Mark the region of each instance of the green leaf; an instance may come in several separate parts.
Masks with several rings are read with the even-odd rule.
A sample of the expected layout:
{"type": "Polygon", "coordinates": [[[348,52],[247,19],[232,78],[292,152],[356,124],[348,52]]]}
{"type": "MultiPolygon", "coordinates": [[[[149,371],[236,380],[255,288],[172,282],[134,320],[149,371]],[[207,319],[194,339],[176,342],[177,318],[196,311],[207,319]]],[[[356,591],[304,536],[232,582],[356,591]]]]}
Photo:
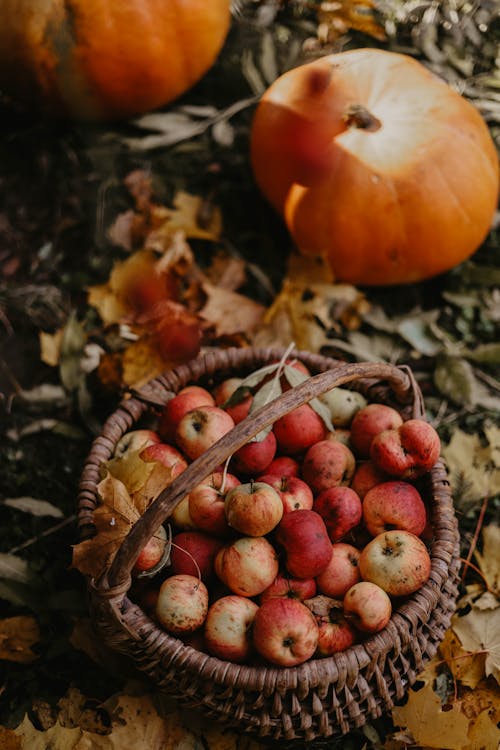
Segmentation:
{"type": "Polygon", "coordinates": [[[437,358],[436,365],[434,372],[434,382],[440,393],[453,402],[460,405],[472,405],[476,403],[476,380],[471,366],[464,358],[443,354],[437,358]]]}
{"type": "MultiPolygon", "coordinates": [[[[441,342],[434,334],[430,326],[429,319],[423,316],[416,318],[409,318],[400,322],[397,329],[402,338],[421,354],[428,356],[435,356],[442,350],[443,346],[441,342]]],[[[432,311],[432,322],[436,322],[439,312],[437,311],[432,311]]]]}

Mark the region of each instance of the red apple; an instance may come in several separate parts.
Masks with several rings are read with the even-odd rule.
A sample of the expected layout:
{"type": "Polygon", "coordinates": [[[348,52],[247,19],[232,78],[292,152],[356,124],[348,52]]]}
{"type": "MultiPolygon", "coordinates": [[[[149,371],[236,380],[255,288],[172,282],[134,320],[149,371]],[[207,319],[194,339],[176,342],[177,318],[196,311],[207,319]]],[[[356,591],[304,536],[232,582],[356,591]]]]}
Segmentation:
{"type": "Polygon", "coordinates": [[[315,618],[319,631],[318,643],[315,655],[319,657],[327,657],[339,652],[344,651],[355,643],[357,636],[356,631],[344,616],[342,602],[323,595],[318,595],[304,602],[315,618]]]}
{"type": "Polygon", "coordinates": [[[402,479],[412,479],[420,476],[431,469],[438,460],[441,448],[439,436],[435,429],[429,423],[422,419],[411,419],[394,429],[386,430],[379,434],[373,439],[370,450],[370,456],[375,465],[390,475],[402,479]]]}
{"type": "Polygon", "coordinates": [[[309,404],[305,404],[278,419],[273,426],[273,430],[276,437],[279,452],[283,454],[295,456],[304,453],[310,446],[319,441],[324,439],[327,429],[325,424],[322,419],[312,408],[309,404]]]}
{"type": "Polygon", "coordinates": [[[262,604],[266,599],[279,597],[294,598],[300,600],[311,598],[316,594],[317,586],[314,578],[294,578],[284,574],[279,573],[271,585],[260,594],[259,601],[262,604]]]}
{"type": "Polygon", "coordinates": [[[266,470],[269,465],[275,456],[277,442],[274,434],[271,430],[262,441],[253,440],[244,445],[231,456],[230,467],[232,471],[239,475],[254,476],[266,470]]]}
{"type": "MultiPolygon", "coordinates": [[[[269,474],[276,475],[280,477],[295,477],[299,476],[300,470],[300,465],[297,460],[289,456],[276,456],[266,469],[265,474],[269,474]]],[[[260,476],[256,478],[260,481],[260,476]]]]}
{"type": "Polygon", "coordinates": [[[177,427],[182,417],[190,411],[204,405],[214,405],[215,401],[209,391],[199,386],[192,385],[184,388],[171,399],[167,403],[160,414],[158,426],[158,431],[161,437],[165,442],[170,443],[174,441],[177,427]]]}
{"type": "Polygon", "coordinates": [[[279,567],[275,549],[265,537],[240,537],[230,544],[222,548],[217,554],[215,560],[215,571],[220,580],[226,585],[231,592],[241,596],[253,597],[258,595],[268,588],[277,576],[279,567]]]}
{"type": "Polygon", "coordinates": [[[319,592],[335,599],[342,599],[351,586],[360,581],[359,560],[360,552],[357,548],[350,544],[339,542],[333,544],[332,557],[327,567],[316,579],[317,588],[319,592]]]}
{"type": "Polygon", "coordinates": [[[236,663],[247,662],[252,653],[253,646],[251,626],[259,607],[255,602],[245,597],[234,595],[230,595],[221,598],[214,602],[209,608],[204,627],[205,644],[209,653],[219,658],[236,663]]]}
{"type": "Polygon", "coordinates": [[[353,418],[351,425],[351,434],[350,438],[352,447],[358,458],[368,458],[370,454],[370,446],[374,436],[385,430],[399,427],[403,422],[402,418],[398,411],[388,405],[376,403],[372,403],[360,409],[353,418]]]}
{"type": "Polygon", "coordinates": [[[202,626],[208,610],[208,591],[204,583],[195,576],[187,575],[175,575],[168,578],[161,584],[156,607],[156,618],[163,627],[174,635],[191,632],[202,626]]]}
{"type": "Polygon", "coordinates": [[[241,385],[244,379],[240,377],[229,377],[224,380],[213,389],[213,394],[216,406],[224,407],[225,402],[232,396],[241,385]]]}
{"type": "Polygon", "coordinates": [[[387,530],[398,529],[409,531],[418,536],[422,534],[426,525],[427,517],[425,505],[417,489],[406,481],[387,481],[373,487],[367,492],[363,501],[363,518],[365,526],[371,534],[375,536],[387,530]]]}
{"type": "Polygon", "coordinates": [[[350,484],[351,488],[357,493],[362,501],[369,489],[390,479],[388,475],[380,469],[370,460],[365,460],[357,463],[355,471],[350,484]]]}
{"type": "Polygon", "coordinates": [[[374,583],[366,581],[361,581],[353,586],[347,591],[343,600],[344,615],[348,621],[352,623],[357,630],[366,633],[374,633],[383,629],[390,620],[392,612],[392,606],[390,598],[384,590],[374,583]]]}
{"type": "Polygon", "coordinates": [[[282,476],[266,473],[260,477],[259,481],[267,483],[275,489],[280,496],[283,506],[283,512],[285,513],[301,509],[312,509],[313,505],[313,493],[309,486],[302,480],[297,477],[291,476],[282,476]]]}
{"type": "Polygon", "coordinates": [[[332,545],[324,522],[320,515],[313,510],[301,509],[293,512],[284,514],[275,531],[275,538],[277,543],[285,552],[285,566],[287,570],[293,577],[302,578],[316,577],[327,567],[332,555],[332,545]]]}
{"type": "Polygon", "coordinates": [[[296,599],[284,598],[271,598],[260,605],[253,622],[253,642],[258,653],[268,661],[278,666],[289,667],[303,663],[313,656],[316,650],[319,634],[318,627],[312,614],[306,606],[296,599]]]}
{"type": "Polygon", "coordinates": [[[222,548],[222,541],[201,531],[184,531],[172,536],[172,549],[170,554],[172,574],[188,574],[202,579],[205,583],[211,579],[214,574],[214,560],[217,553],[222,548]]]}
{"type": "Polygon", "coordinates": [[[283,515],[283,505],[280,495],[268,484],[261,482],[251,482],[246,484],[242,484],[229,491],[225,499],[225,514],[229,526],[246,536],[259,537],[266,535],[276,527],[283,515]]]}
{"type": "Polygon", "coordinates": [[[167,543],[167,535],[164,527],[160,526],[154,535],[148,541],[145,546],[141,550],[133,568],[133,574],[138,574],[153,569],[161,560],[165,551],[167,543]]]}
{"type": "Polygon", "coordinates": [[[115,447],[114,456],[117,457],[122,457],[127,453],[141,450],[156,443],[160,443],[161,441],[159,434],[152,430],[146,429],[140,429],[127,432],[122,436],[115,447]]]}
{"type": "Polygon", "coordinates": [[[154,443],[142,449],[138,456],[145,462],[157,462],[172,470],[172,479],[176,477],[186,469],[188,464],[184,457],[174,446],[164,443],[154,443]]]}
{"type": "Polygon", "coordinates": [[[240,480],[233,474],[220,472],[214,472],[190,492],[188,497],[189,515],[196,527],[211,534],[221,537],[231,536],[233,532],[227,522],[225,511],[225,496],[232,489],[240,484],[240,480]]]}
{"type": "Polygon", "coordinates": [[[350,487],[344,486],[334,486],[320,492],[317,496],[314,502],[313,508],[323,519],[327,528],[328,534],[332,542],[337,542],[358,525],[362,517],[362,504],[359,496],[350,487]]]}
{"type": "Polygon", "coordinates": [[[395,596],[405,596],[418,590],[429,578],[431,567],[431,560],[427,548],[422,540],[410,532],[401,530],[393,530],[379,534],[362,549],[359,561],[359,566],[362,579],[376,584],[390,595],[395,596]]]}
{"type": "Polygon", "coordinates": [[[190,411],[184,415],[178,424],[175,437],[175,442],[188,457],[194,460],[204,453],[224,435],[234,427],[234,423],[231,417],[223,410],[215,406],[205,405],[190,411]]]}
{"type": "Polygon", "coordinates": [[[355,468],[355,460],[354,456],[348,447],[339,441],[321,440],[310,447],[305,455],[302,467],[302,476],[315,493],[331,487],[350,484],[355,468]]]}

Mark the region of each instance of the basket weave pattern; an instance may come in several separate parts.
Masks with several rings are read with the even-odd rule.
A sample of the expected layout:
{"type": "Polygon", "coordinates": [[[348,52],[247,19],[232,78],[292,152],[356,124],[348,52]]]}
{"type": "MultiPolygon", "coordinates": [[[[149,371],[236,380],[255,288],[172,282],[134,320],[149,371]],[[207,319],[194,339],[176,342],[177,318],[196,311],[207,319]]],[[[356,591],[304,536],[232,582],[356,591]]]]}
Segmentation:
{"type": "MultiPolygon", "coordinates": [[[[237,730],[265,739],[296,745],[298,740],[321,744],[321,739],[344,734],[389,710],[401,698],[436,651],[450,623],[456,602],[459,561],[459,535],[445,467],[441,459],[427,476],[424,494],[429,498],[434,536],[430,550],[432,566],[429,582],[395,609],[387,628],[345,651],[328,658],[314,659],[293,668],[255,667],[225,662],[187,646],[158,627],[127,595],[131,584],[130,572],[140,549],[188,491],[208,475],[246,441],[283,414],[336,385],[349,384],[372,401],[388,403],[399,410],[404,419],[425,416],[421,394],[409,370],[382,364],[348,364],[305,352],[292,353],[318,375],[293,388],[245,420],[191,465],[156,499],[133,528],[100,581],[88,581],[92,622],[106,645],[128,656],[161,690],[186,705],[237,730]]],[[[139,421],[144,413],[161,406],[189,382],[210,387],[231,375],[244,375],[283,356],[282,349],[232,349],[214,352],[156,378],[132,398],[125,399],[108,419],[100,436],[94,442],[83,470],[79,488],[78,513],[81,540],[94,534],[93,513],[99,502],[97,491],[100,464],[111,457],[119,439],[139,421]]]]}

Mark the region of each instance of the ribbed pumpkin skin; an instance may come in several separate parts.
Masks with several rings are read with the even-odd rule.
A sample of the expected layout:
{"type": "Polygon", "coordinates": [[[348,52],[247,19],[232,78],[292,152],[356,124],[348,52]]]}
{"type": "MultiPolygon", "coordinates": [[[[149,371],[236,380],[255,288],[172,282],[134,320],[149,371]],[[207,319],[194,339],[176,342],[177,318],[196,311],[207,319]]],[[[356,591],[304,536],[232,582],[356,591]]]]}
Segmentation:
{"type": "Polygon", "coordinates": [[[447,271],[473,254],[487,235],[498,201],[499,180],[498,155],[485,122],[473,106],[414,59],[404,55],[373,49],[360,49],[328,56],[285,73],[265,92],[255,114],[251,135],[251,157],[255,178],[265,196],[283,216],[296,245],[303,254],[326,256],[337,280],[360,285],[385,285],[417,282],[447,271]],[[367,129],[345,122],[352,105],[361,105],[377,119],[372,127],[367,129]]]}
{"type": "Polygon", "coordinates": [[[3,0],[0,30],[0,87],[21,101],[35,106],[47,112],[89,119],[121,118],[148,111],[170,102],[194,85],[213,64],[225,40],[230,24],[230,0],[3,0]]]}

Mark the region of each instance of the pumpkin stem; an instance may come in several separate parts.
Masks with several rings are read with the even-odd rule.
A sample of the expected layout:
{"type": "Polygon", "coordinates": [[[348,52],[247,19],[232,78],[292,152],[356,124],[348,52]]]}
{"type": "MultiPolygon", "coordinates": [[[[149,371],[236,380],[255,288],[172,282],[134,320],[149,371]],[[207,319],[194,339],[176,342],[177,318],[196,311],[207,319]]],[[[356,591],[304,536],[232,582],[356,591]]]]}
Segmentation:
{"type": "Polygon", "coordinates": [[[373,132],[378,130],[382,125],[378,119],[362,105],[354,104],[349,106],[345,113],[343,118],[347,126],[367,130],[373,132]]]}

